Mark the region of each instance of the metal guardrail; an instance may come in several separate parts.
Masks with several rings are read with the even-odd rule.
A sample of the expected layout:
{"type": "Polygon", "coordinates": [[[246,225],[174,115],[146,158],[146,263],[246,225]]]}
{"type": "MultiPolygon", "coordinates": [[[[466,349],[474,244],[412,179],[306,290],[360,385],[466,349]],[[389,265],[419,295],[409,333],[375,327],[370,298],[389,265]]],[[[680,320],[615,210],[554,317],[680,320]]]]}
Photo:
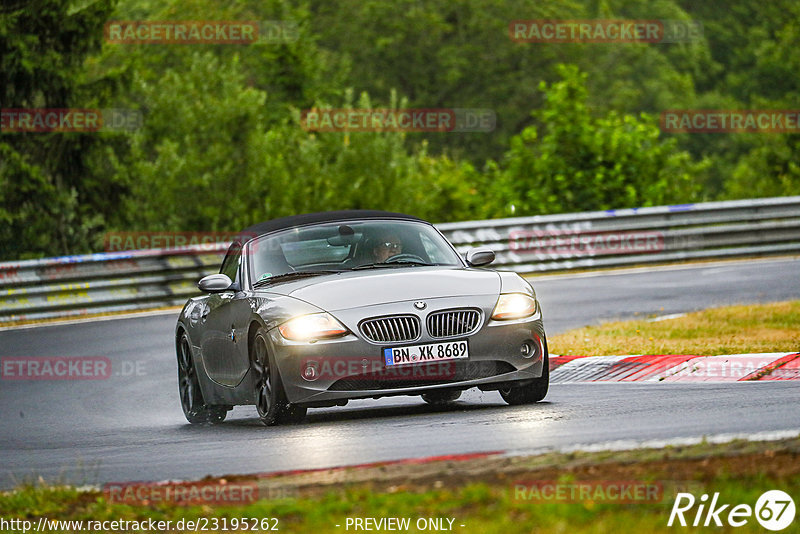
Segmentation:
{"type": "MultiPolygon", "coordinates": [[[[751,200],[729,201],[440,224],[436,225],[462,253],[474,246],[487,246],[496,251],[497,258],[493,266],[525,273],[635,265],[690,260],[800,253],[800,196],[751,200]]],[[[189,297],[197,294],[196,281],[203,276],[217,271],[228,244],[182,249],[117,252],[0,263],[0,323],[139,309],[182,304],[189,297]]]]}

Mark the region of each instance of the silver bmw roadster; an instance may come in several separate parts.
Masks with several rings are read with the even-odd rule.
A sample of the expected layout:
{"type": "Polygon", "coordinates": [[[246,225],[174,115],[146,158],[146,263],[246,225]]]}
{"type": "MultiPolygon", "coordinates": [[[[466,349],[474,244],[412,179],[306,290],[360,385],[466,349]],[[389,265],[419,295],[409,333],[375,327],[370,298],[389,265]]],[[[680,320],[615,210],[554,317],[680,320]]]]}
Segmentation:
{"type": "Polygon", "coordinates": [[[187,420],[192,423],[219,423],[235,405],[255,405],[264,425],[302,421],[309,408],[345,405],[347,400],[402,395],[418,395],[431,404],[454,402],[465,389],[497,390],[509,405],[540,402],[549,390],[548,353],[540,306],[531,285],[517,274],[481,268],[494,261],[494,252],[485,248],[470,249],[463,258],[432,224],[411,216],[390,212],[354,210],[291,216],[248,227],[229,248],[219,273],[204,277],[197,285],[204,295],[190,299],[181,312],[175,332],[180,400],[187,420]]]}

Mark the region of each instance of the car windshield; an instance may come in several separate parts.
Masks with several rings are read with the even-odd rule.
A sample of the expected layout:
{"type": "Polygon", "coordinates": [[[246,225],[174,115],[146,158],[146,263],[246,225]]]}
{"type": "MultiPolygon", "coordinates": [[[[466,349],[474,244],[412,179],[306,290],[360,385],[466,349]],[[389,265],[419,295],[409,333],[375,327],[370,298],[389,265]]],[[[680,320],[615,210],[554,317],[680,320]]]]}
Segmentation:
{"type": "Polygon", "coordinates": [[[460,258],[447,241],[430,225],[413,221],[378,220],[374,221],[346,221],[305,226],[267,235],[254,240],[248,246],[248,255],[253,282],[258,283],[290,273],[326,272],[413,265],[439,265],[462,266],[460,258]]]}

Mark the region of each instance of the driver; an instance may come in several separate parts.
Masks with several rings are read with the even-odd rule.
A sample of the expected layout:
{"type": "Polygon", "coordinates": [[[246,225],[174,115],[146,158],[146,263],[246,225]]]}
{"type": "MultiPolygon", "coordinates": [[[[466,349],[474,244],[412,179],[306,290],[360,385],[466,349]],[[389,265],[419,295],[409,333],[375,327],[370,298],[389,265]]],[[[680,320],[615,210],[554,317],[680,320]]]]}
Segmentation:
{"type": "Polygon", "coordinates": [[[373,247],[372,252],[373,258],[376,263],[384,263],[388,259],[402,253],[403,249],[403,244],[399,237],[393,233],[389,233],[381,236],[377,239],[373,247]]]}

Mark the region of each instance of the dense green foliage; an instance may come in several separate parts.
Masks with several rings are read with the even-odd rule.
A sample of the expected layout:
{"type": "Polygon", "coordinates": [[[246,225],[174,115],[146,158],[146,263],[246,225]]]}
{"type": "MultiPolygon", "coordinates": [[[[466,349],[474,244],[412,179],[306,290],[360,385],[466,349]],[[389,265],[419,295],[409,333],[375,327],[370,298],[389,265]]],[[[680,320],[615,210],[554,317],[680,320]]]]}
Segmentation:
{"type": "Polygon", "coordinates": [[[694,179],[702,173],[705,164],[694,164],[688,154],[677,149],[675,139],[660,140],[655,119],[644,114],[639,118],[628,114],[621,115],[613,111],[603,117],[593,117],[587,108],[587,93],[584,82],[586,75],[581,75],[576,68],[562,66],[558,69],[564,80],[548,87],[543,81],[541,87],[547,98],[542,108],[534,113],[544,133],[540,137],[536,126],[529,126],[512,139],[511,148],[505,159],[505,167],[500,173],[500,180],[511,194],[516,208],[526,213],[613,209],[618,206],[646,206],[666,204],[697,196],[700,188],[694,179]]]}
{"type": "Polygon", "coordinates": [[[100,250],[105,231],[235,231],[256,221],[299,212],[347,208],[372,208],[405,211],[437,222],[750,197],[800,194],[800,136],[795,134],[663,134],[657,120],[664,109],[796,109],[800,89],[797,48],[800,43],[800,4],[787,0],[759,4],[745,0],[697,5],[686,0],[632,1],[435,0],[430,2],[373,0],[240,0],[229,4],[170,0],[37,0],[0,11],[0,107],[5,108],[117,107],[142,111],[144,126],[130,133],[0,133],[0,260],[100,250]],[[313,108],[490,108],[497,114],[497,128],[491,133],[308,132],[300,126],[301,111],[313,108]],[[703,38],[687,43],[546,44],[516,43],[508,37],[510,20],[548,18],[572,19],[613,18],[695,20],[704,24],[703,38]],[[103,43],[103,25],[110,20],[283,20],[297,23],[297,38],[283,43],[240,45],[139,45],[103,43]]]}
{"type": "MultiPolygon", "coordinates": [[[[113,145],[95,135],[63,134],[54,133],[22,134],[0,134],[0,258],[11,259],[29,253],[54,253],[88,249],[90,236],[98,231],[121,198],[121,192],[111,177],[90,164],[93,151],[113,145]]],[[[0,88],[0,108],[65,108],[97,105],[113,90],[114,82],[110,75],[96,80],[87,80],[84,68],[86,57],[100,51],[103,25],[114,7],[108,0],[99,1],[78,12],[70,12],[68,0],[52,0],[31,9],[0,14],[0,70],[2,77],[0,88]]]]}

